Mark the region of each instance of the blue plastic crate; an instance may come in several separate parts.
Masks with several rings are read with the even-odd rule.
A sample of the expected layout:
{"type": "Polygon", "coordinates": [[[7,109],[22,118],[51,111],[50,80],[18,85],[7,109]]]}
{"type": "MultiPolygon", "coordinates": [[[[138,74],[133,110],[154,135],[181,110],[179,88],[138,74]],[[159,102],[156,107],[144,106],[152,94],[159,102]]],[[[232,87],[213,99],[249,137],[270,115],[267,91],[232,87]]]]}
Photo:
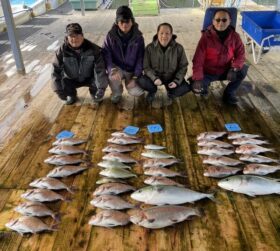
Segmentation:
{"type": "Polygon", "coordinates": [[[280,12],[278,11],[245,11],[241,13],[242,15],[242,28],[257,44],[261,45],[262,40],[267,37],[271,35],[275,35],[274,38],[269,39],[269,41],[265,41],[263,47],[280,45],[280,12]]]}

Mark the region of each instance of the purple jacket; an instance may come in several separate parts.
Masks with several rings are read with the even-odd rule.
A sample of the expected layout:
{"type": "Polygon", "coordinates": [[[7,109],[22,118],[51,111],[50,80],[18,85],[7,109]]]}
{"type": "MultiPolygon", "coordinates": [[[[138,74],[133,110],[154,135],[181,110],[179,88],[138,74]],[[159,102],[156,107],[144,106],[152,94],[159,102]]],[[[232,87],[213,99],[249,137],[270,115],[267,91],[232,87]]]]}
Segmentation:
{"type": "Polygon", "coordinates": [[[144,39],[141,32],[138,28],[138,24],[135,23],[132,27],[133,34],[131,38],[128,43],[125,55],[122,48],[122,43],[117,33],[118,26],[115,23],[106,36],[103,47],[103,53],[105,62],[107,69],[109,75],[112,68],[118,67],[125,71],[133,73],[134,75],[138,77],[142,74],[143,68],[143,61],[145,45],[144,44],[144,39]]]}

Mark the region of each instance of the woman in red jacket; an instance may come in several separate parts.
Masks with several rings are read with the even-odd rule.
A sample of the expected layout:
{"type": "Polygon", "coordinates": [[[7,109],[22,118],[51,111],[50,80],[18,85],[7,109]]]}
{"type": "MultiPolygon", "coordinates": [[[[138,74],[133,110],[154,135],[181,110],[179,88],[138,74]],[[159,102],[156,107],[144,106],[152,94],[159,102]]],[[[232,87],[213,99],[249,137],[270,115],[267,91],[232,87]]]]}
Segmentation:
{"type": "Polygon", "coordinates": [[[237,104],[236,91],[247,74],[248,66],[244,64],[245,60],[245,51],[244,46],[238,33],[236,32],[234,27],[230,25],[231,21],[230,13],[225,9],[218,9],[213,16],[212,24],[203,33],[197,46],[193,61],[193,91],[202,95],[203,96],[208,94],[208,87],[211,82],[219,80],[228,80],[230,81],[224,91],[223,98],[223,102],[234,105],[237,104]]]}

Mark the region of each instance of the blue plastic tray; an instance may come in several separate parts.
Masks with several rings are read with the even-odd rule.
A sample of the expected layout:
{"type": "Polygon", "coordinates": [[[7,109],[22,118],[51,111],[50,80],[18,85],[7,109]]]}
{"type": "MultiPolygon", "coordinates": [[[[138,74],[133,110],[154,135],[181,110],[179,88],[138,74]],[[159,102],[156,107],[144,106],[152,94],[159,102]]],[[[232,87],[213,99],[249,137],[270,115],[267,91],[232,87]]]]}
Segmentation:
{"type": "Polygon", "coordinates": [[[151,124],[147,126],[149,133],[153,133],[162,132],[163,130],[163,129],[160,124],[151,124]]]}
{"type": "Polygon", "coordinates": [[[75,134],[70,131],[65,130],[63,131],[62,131],[56,135],[56,139],[68,138],[72,138],[74,135],[75,134]]]}
{"type": "Polygon", "coordinates": [[[225,127],[227,130],[228,131],[232,132],[237,131],[241,131],[241,130],[240,126],[236,123],[228,123],[224,125],[226,126],[225,127]]]}
{"type": "Polygon", "coordinates": [[[131,126],[127,126],[123,131],[127,134],[134,135],[139,131],[139,127],[131,126]]]}

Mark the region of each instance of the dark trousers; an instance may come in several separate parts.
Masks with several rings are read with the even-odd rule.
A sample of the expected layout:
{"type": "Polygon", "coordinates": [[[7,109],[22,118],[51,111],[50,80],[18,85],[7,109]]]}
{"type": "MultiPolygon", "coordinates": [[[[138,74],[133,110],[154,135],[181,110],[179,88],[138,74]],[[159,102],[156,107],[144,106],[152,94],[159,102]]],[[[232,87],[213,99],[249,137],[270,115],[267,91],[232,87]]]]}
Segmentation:
{"type": "Polygon", "coordinates": [[[94,96],[97,90],[94,80],[90,79],[87,79],[81,83],[71,79],[65,78],[62,81],[62,88],[63,88],[62,92],[63,92],[62,94],[66,96],[75,96],[77,95],[77,91],[76,89],[80,87],[85,87],[83,86],[89,87],[89,91],[92,96],[94,96]]]}
{"type": "MultiPolygon", "coordinates": [[[[237,75],[237,79],[235,81],[229,82],[224,91],[224,95],[227,96],[231,96],[236,94],[236,91],[246,76],[249,66],[244,64],[244,65],[237,75]]],[[[208,88],[211,83],[212,82],[222,80],[227,80],[227,75],[228,71],[226,71],[226,72],[220,75],[212,75],[206,74],[204,75],[203,84],[201,95],[207,95],[208,93],[208,88]]]]}
{"type": "MultiPolygon", "coordinates": [[[[167,91],[168,96],[172,98],[178,97],[183,95],[190,91],[191,90],[191,86],[183,79],[182,83],[175,88],[169,88],[168,85],[170,83],[163,83],[167,91]]],[[[137,82],[140,87],[146,91],[147,91],[150,93],[156,93],[157,91],[157,87],[151,79],[145,75],[143,75],[137,79],[137,82]]]]}

